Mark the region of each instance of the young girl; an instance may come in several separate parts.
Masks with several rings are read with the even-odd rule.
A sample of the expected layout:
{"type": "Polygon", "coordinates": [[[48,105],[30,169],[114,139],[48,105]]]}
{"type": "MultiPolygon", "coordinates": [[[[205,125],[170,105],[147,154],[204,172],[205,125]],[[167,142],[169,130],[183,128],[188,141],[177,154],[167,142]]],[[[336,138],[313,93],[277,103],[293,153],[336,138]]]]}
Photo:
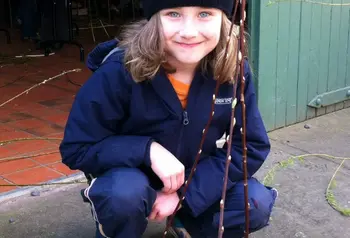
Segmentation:
{"type": "MultiPolygon", "coordinates": [[[[94,73],[77,94],[66,125],[65,133],[60,149],[64,163],[72,169],[82,170],[91,180],[89,187],[85,189],[84,195],[90,203],[97,226],[97,237],[140,238],[144,232],[149,220],[163,221],[173,213],[179,200],[179,194],[188,176],[197,153],[204,128],[208,120],[216,82],[218,75],[224,76],[215,103],[215,113],[203,147],[199,164],[181,207],[177,213],[177,219],[184,227],[177,230],[195,237],[217,237],[219,222],[219,205],[223,183],[227,144],[218,149],[216,143],[229,130],[232,101],[232,79],[236,71],[237,37],[232,37],[226,67],[219,71],[225,56],[224,52],[231,22],[228,18],[233,8],[233,0],[143,0],[143,8],[147,19],[134,24],[124,30],[121,43],[115,40],[99,44],[89,55],[88,66],[94,73]]],[[[245,61],[247,134],[250,218],[250,233],[267,226],[276,195],[276,190],[264,186],[252,177],[263,164],[270,150],[269,140],[256,104],[256,97],[249,67],[245,61]]],[[[230,166],[224,222],[225,229],[224,237],[242,237],[244,230],[244,198],[241,144],[242,108],[236,105],[236,125],[232,142],[232,162],[230,166]]]]}

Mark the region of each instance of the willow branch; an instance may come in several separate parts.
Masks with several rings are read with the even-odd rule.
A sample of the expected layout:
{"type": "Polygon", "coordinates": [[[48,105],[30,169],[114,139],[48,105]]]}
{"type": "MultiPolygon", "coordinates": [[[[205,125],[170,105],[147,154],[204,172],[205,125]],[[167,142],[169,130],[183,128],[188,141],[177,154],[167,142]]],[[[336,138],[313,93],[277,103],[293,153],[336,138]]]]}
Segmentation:
{"type": "Polygon", "coordinates": [[[57,154],[60,152],[58,151],[53,151],[51,152],[46,152],[34,154],[28,155],[19,156],[3,158],[0,158],[0,164],[2,163],[18,160],[28,159],[29,158],[42,156],[46,155],[57,154]]]}
{"type": "Polygon", "coordinates": [[[248,199],[248,174],[247,155],[246,130],[247,132],[246,125],[246,116],[245,91],[245,75],[244,66],[245,50],[244,52],[245,44],[244,34],[245,24],[245,14],[246,0],[242,0],[241,13],[242,18],[240,22],[240,48],[242,55],[242,59],[239,60],[241,65],[240,70],[241,88],[240,94],[240,98],[242,109],[242,126],[241,130],[242,136],[242,153],[243,151],[242,159],[244,183],[244,192],[245,214],[245,224],[244,237],[247,238],[249,237],[250,218],[249,213],[250,207],[248,199]]]}
{"type": "MultiPolygon", "coordinates": [[[[224,230],[224,213],[226,197],[226,193],[228,180],[228,176],[229,166],[231,162],[231,153],[232,141],[233,131],[235,124],[235,109],[237,102],[237,91],[238,77],[238,73],[240,66],[239,56],[240,54],[240,44],[238,41],[237,48],[237,58],[236,64],[237,64],[234,78],[233,93],[233,99],[231,112],[230,125],[229,134],[226,139],[228,146],[226,154],[226,159],[225,170],[223,187],[220,204],[220,209],[218,237],[220,238],[223,236],[224,230]]],[[[238,9],[238,1],[236,1],[235,8],[232,20],[233,23],[238,9]]],[[[231,29],[233,25],[234,24],[231,24],[231,29]]],[[[231,33],[229,36],[231,37],[231,33]]]]}
{"type": "Polygon", "coordinates": [[[19,94],[12,98],[8,100],[1,104],[0,103],[0,108],[12,101],[24,94],[26,94],[33,89],[41,85],[51,81],[52,80],[62,76],[69,73],[75,72],[79,72],[82,70],[80,69],[75,69],[71,70],[65,71],[60,74],[57,75],[44,80],[45,81],[39,82],[41,83],[36,84],[28,89],[19,94]]]}
{"type": "Polygon", "coordinates": [[[82,184],[86,184],[87,182],[87,180],[81,180],[83,181],[77,180],[76,181],[66,182],[59,182],[47,183],[29,184],[1,184],[0,187],[34,187],[51,186],[60,186],[65,185],[82,184]]]}

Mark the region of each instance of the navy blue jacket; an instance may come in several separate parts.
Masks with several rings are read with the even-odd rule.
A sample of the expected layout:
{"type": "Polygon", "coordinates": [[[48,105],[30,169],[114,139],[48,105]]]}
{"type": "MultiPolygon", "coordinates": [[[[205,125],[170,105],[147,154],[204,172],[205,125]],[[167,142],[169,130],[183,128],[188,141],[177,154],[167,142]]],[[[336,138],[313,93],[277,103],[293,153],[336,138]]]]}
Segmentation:
{"type": "MultiPolygon", "coordinates": [[[[177,157],[185,166],[188,175],[198,150],[203,130],[208,120],[216,81],[209,75],[205,76],[199,72],[195,76],[190,88],[187,107],[184,111],[180,102],[164,71],[160,70],[154,79],[147,82],[135,83],[123,65],[123,51],[115,50],[116,41],[109,41],[98,45],[88,56],[88,67],[93,71],[92,75],[82,87],[77,94],[66,125],[64,137],[60,147],[63,163],[72,169],[77,169],[89,174],[98,175],[111,168],[121,166],[133,167],[144,166],[150,166],[150,142],[155,141],[160,143],[177,157]]],[[[185,203],[190,209],[193,216],[198,216],[221,197],[226,156],[226,145],[222,148],[216,148],[216,141],[222,137],[225,132],[229,132],[232,96],[232,85],[224,84],[220,88],[215,105],[215,113],[205,141],[201,158],[194,177],[187,193],[185,203]]],[[[248,172],[251,177],[262,165],[270,150],[270,146],[267,134],[256,103],[256,97],[249,67],[246,63],[245,70],[246,86],[245,91],[247,127],[248,172]]],[[[234,132],[232,148],[232,162],[230,166],[228,188],[232,187],[236,181],[243,180],[241,135],[240,130],[242,123],[241,117],[242,110],[239,102],[236,108],[236,126],[234,132]]]]}

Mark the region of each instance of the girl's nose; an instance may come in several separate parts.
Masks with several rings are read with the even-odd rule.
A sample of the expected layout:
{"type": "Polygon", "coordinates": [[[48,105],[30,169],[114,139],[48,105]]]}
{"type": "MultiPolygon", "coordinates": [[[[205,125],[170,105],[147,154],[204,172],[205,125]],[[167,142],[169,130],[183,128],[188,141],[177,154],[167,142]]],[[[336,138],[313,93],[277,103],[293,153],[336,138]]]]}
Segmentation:
{"type": "Polygon", "coordinates": [[[184,38],[193,38],[198,36],[198,31],[194,25],[194,24],[190,22],[186,22],[183,28],[182,29],[181,31],[180,29],[179,35],[184,38]]]}

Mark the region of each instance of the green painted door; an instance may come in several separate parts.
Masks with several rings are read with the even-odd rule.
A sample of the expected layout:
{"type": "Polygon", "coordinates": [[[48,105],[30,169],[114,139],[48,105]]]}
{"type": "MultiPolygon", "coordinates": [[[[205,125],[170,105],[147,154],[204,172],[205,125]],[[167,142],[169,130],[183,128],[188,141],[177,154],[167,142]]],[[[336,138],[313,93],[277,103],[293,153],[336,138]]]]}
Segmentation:
{"type": "Polygon", "coordinates": [[[350,6],[341,5],[346,0],[316,0],[312,3],[298,0],[282,0],[275,2],[267,0],[249,0],[248,16],[250,20],[249,28],[250,38],[250,61],[252,65],[257,90],[259,106],[268,131],[286,126],[350,106],[350,60],[349,56],[350,50],[350,6]]]}

